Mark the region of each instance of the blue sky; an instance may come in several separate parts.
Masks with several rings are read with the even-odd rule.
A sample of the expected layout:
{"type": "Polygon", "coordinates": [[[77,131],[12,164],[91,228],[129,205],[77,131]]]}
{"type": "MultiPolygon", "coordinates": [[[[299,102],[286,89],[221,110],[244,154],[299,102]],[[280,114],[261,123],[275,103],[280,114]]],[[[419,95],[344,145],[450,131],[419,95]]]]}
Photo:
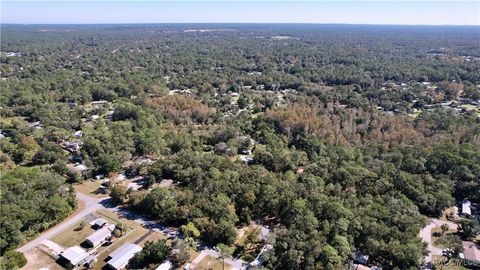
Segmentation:
{"type": "Polygon", "coordinates": [[[358,24],[416,24],[439,25],[480,25],[480,0],[460,1],[372,1],[351,0],[347,1],[276,1],[272,0],[262,1],[245,0],[241,1],[228,0],[206,1],[199,0],[181,1],[133,1],[129,0],[85,1],[72,0],[54,1],[36,0],[32,1],[14,0],[1,0],[1,23],[39,24],[48,23],[163,23],[200,23],[204,22],[219,23],[225,22],[230,23],[335,23],[358,24]]]}

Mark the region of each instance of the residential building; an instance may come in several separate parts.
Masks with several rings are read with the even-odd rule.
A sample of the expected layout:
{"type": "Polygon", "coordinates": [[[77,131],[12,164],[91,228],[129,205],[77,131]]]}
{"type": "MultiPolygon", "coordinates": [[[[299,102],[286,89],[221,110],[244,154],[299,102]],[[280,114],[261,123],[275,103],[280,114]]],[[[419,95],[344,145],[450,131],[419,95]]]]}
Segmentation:
{"type": "Polygon", "coordinates": [[[119,269],[123,269],[128,263],[135,255],[137,253],[141,251],[142,249],[141,247],[135,244],[130,243],[126,243],[119,248],[117,249],[109,255],[110,259],[108,262],[108,266],[112,269],[118,270],[119,269]]]}
{"type": "Polygon", "coordinates": [[[75,269],[82,265],[86,262],[86,260],[89,255],[85,250],[78,246],[74,246],[74,247],[67,248],[67,249],[60,253],[59,258],[60,262],[69,268],[74,269],[75,269]]]}
{"type": "Polygon", "coordinates": [[[112,232],[115,228],[115,225],[111,224],[112,225],[107,225],[91,234],[85,241],[86,243],[92,247],[97,247],[104,243],[106,241],[111,238],[112,234],[112,232]]]}

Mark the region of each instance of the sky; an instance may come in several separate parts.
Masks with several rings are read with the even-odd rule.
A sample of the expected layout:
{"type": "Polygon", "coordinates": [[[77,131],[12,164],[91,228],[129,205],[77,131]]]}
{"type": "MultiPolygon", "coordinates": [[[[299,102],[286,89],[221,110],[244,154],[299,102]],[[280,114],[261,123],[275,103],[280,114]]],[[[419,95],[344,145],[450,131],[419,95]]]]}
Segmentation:
{"type": "Polygon", "coordinates": [[[59,0],[55,1],[35,0],[0,0],[1,18],[1,23],[30,24],[73,24],[126,23],[299,23],[362,24],[429,25],[480,25],[480,0],[458,1],[412,1],[388,0],[390,1],[334,0],[327,1],[317,0],[302,1],[282,0],[268,0],[264,1],[244,0],[224,0],[208,1],[200,0],[178,1],[153,0],[147,1],[117,0],[96,1],[92,0],[59,0]]]}

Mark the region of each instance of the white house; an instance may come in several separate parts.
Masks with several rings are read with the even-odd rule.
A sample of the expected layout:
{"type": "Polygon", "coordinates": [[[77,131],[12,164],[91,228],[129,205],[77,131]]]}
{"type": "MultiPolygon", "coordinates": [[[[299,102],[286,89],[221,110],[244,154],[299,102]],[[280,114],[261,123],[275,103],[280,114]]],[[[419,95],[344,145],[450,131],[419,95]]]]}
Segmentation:
{"type": "Polygon", "coordinates": [[[69,268],[75,269],[79,266],[80,266],[87,261],[86,260],[89,255],[85,250],[78,246],[74,246],[74,247],[67,248],[67,249],[60,253],[60,260],[65,262],[69,268]]]}
{"type": "Polygon", "coordinates": [[[122,269],[128,264],[129,260],[133,258],[134,257],[136,253],[141,252],[142,248],[135,244],[127,243],[118,248],[108,256],[111,258],[108,262],[108,266],[113,269],[122,269]]]}
{"type": "Polygon", "coordinates": [[[88,244],[93,247],[97,247],[104,243],[106,241],[112,236],[112,232],[115,228],[115,225],[111,224],[104,227],[96,231],[88,237],[85,241],[88,244]]]}

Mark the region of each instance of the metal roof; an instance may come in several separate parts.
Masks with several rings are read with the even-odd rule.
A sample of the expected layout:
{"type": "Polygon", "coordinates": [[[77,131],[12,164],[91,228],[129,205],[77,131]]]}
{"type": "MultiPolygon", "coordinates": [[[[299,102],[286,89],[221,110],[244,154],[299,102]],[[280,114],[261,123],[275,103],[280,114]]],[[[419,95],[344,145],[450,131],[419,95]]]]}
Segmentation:
{"type": "Polygon", "coordinates": [[[104,241],[111,236],[111,232],[112,232],[115,226],[112,223],[112,225],[104,227],[96,231],[87,238],[86,241],[87,241],[94,247],[98,246],[99,245],[104,241]],[[113,229],[112,227],[113,225],[113,229]]]}
{"type": "Polygon", "coordinates": [[[109,255],[111,258],[108,263],[109,266],[115,269],[121,269],[125,267],[131,258],[133,258],[135,254],[142,250],[142,248],[136,244],[126,243],[116,250],[109,255]]]}
{"type": "Polygon", "coordinates": [[[70,262],[74,266],[80,263],[86,258],[88,257],[88,253],[85,250],[78,246],[76,246],[68,248],[60,254],[61,256],[70,262]]]}

